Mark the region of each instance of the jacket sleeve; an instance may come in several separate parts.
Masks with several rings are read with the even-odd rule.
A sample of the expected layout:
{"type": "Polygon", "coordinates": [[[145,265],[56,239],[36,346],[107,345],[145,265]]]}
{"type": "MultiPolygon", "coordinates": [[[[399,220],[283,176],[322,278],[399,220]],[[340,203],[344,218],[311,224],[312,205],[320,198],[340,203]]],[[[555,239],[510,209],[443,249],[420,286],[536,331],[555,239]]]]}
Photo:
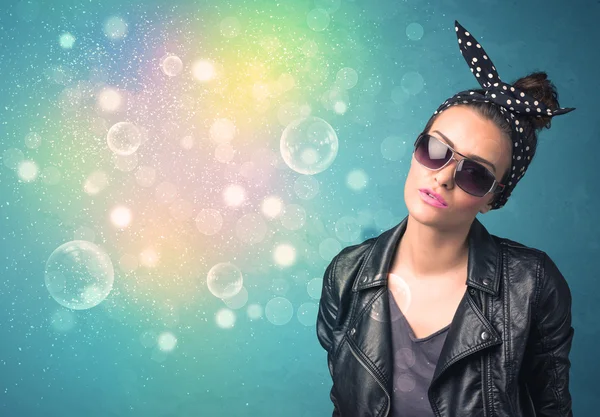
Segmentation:
{"type": "Polygon", "coordinates": [[[529,352],[529,371],[526,375],[527,383],[537,417],[572,417],[572,401],[569,388],[569,374],[571,363],[569,359],[569,355],[574,334],[574,330],[571,324],[571,292],[565,279],[555,264],[548,255],[544,254],[540,271],[540,280],[536,294],[534,317],[531,336],[527,348],[529,352]]]}
{"type": "MultiPolygon", "coordinates": [[[[333,372],[332,359],[334,348],[333,329],[336,323],[338,306],[338,301],[333,295],[333,281],[335,266],[337,259],[337,255],[329,264],[324,274],[316,325],[317,335],[320,344],[327,351],[327,361],[330,374],[333,380],[333,372]]],[[[336,417],[340,416],[337,399],[334,394],[334,387],[332,386],[330,393],[330,398],[334,406],[332,417],[336,417]]]]}

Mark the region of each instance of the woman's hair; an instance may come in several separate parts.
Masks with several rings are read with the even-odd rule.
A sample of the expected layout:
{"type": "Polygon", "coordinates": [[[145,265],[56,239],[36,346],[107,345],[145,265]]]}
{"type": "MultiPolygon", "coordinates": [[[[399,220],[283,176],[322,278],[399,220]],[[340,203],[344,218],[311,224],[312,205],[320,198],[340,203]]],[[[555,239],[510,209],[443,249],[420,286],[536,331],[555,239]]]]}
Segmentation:
{"type": "MultiPolygon", "coordinates": [[[[534,72],[511,83],[515,88],[526,93],[530,96],[543,103],[552,110],[559,108],[558,93],[555,86],[547,77],[546,72],[534,72]]],[[[539,117],[519,114],[518,117],[524,130],[524,145],[530,147],[532,160],[534,158],[537,146],[537,135],[542,129],[551,127],[551,117],[542,115],[539,117]]],[[[506,136],[511,141],[512,130],[504,115],[500,111],[497,105],[492,103],[478,102],[470,102],[462,105],[470,107],[475,109],[482,117],[495,123],[498,127],[506,136]]],[[[439,113],[430,118],[424,130],[427,133],[439,113]]],[[[510,170],[510,165],[502,177],[500,182],[504,184],[508,181],[510,170]]],[[[478,89],[478,93],[484,94],[486,90],[478,89]]],[[[500,195],[496,194],[492,204],[500,195]]]]}

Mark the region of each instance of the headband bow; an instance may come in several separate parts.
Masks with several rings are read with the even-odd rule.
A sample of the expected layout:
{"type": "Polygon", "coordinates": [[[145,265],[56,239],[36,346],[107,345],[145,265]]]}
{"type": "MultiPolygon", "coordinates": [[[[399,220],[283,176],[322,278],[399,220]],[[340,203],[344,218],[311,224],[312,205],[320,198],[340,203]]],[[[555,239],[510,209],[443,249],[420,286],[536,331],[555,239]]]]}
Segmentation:
{"type": "Polygon", "coordinates": [[[516,184],[523,176],[531,160],[532,150],[523,144],[529,132],[524,130],[523,125],[528,123],[527,117],[551,117],[568,113],[576,108],[560,108],[553,110],[533,97],[513,86],[502,81],[493,63],[481,45],[462,25],[455,21],[455,29],[460,51],[485,93],[483,94],[475,90],[462,91],[447,100],[436,110],[434,114],[440,113],[445,109],[453,105],[474,102],[491,102],[497,105],[511,127],[513,133],[511,139],[513,143],[511,174],[500,196],[493,205],[493,210],[502,207],[506,202],[516,184]]]}

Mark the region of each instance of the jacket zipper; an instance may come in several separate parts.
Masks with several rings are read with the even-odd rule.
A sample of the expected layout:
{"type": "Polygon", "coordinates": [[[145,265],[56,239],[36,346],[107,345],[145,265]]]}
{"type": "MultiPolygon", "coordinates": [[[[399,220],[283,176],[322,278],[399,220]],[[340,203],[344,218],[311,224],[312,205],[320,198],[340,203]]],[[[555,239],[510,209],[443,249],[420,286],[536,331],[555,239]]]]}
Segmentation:
{"type": "Polygon", "coordinates": [[[380,386],[386,395],[387,401],[387,405],[386,410],[383,416],[381,417],[387,417],[389,413],[390,407],[391,399],[389,394],[382,383],[379,380],[376,376],[367,365],[362,360],[355,352],[351,342],[349,340],[348,345],[350,348],[350,350],[353,355],[370,374],[376,381],[380,386]]]}

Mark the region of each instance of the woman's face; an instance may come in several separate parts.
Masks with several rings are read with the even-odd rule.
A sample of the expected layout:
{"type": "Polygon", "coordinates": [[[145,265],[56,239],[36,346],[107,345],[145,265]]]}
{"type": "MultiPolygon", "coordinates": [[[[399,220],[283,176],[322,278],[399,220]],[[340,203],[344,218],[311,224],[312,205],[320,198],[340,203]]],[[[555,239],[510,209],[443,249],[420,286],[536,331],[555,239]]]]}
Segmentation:
{"type": "MultiPolygon", "coordinates": [[[[486,213],[491,207],[490,203],[495,195],[490,193],[482,197],[471,196],[456,185],[453,177],[457,162],[453,160],[440,170],[432,171],[420,165],[412,155],[411,166],[405,183],[404,194],[405,202],[410,215],[421,223],[428,223],[441,228],[452,229],[459,225],[471,224],[478,212],[486,213]],[[418,190],[422,188],[428,188],[441,195],[448,204],[446,208],[435,207],[423,201],[418,190]]],[[[438,115],[428,133],[447,143],[457,151],[466,156],[478,155],[493,164],[495,170],[489,164],[484,164],[495,176],[498,182],[509,167],[512,156],[511,142],[492,121],[485,119],[474,110],[465,106],[457,105],[448,108],[438,115]]],[[[463,158],[459,155],[454,155],[459,160],[463,158]]]]}

